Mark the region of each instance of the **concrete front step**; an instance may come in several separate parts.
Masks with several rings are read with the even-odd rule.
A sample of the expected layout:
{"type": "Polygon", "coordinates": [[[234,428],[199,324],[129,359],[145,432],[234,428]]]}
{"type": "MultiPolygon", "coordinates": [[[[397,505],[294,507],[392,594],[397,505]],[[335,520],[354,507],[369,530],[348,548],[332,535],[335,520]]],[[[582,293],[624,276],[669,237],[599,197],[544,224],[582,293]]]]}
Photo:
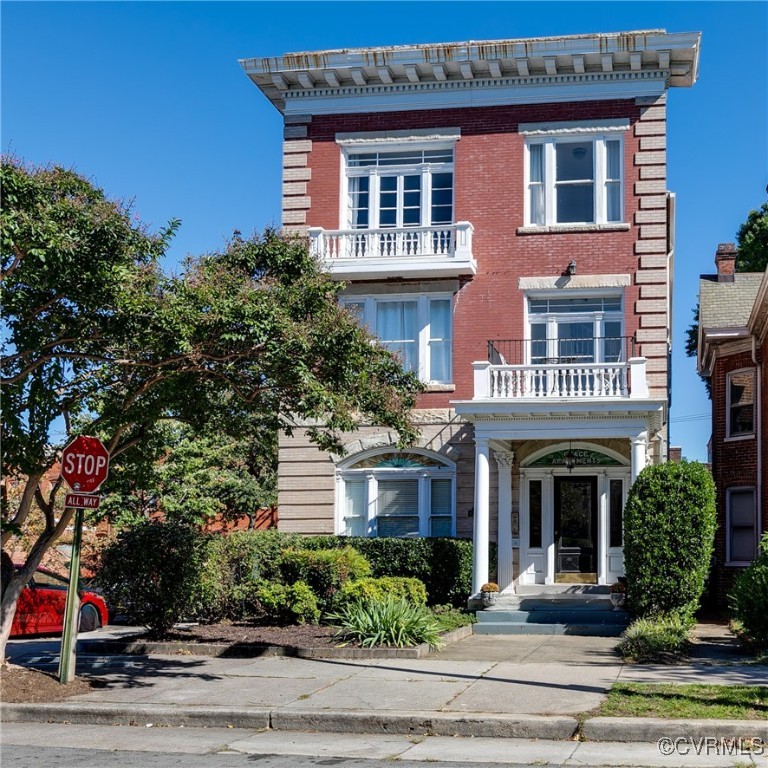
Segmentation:
{"type": "Polygon", "coordinates": [[[533,611],[519,610],[495,609],[479,611],[476,616],[478,623],[516,623],[539,624],[618,624],[626,627],[630,620],[627,611],[583,610],[573,610],[554,608],[548,610],[542,609],[533,611]]]}
{"type": "Polygon", "coordinates": [[[583,584],[551,584],[549,585],[517,585],[514,589],[516,595],[536,596],[551,595],[563,596],[572,595],[608,595],[610,591],[609,586],[605,585],[583,584]]]}
{"type": "Polygon", "coordinates": [[[473,625],[474,634],[489,635],[573,635],[603,637],[619,637],[626,627],[621,624],[571,624],[563,623],[541,624],[501,622],[483,622],[473,625]]]}
{"type": "Polygon", "coordinates": [[[528,611],[561,609],[568,610],[584,610],[613,611],[613,606],[609,596],[586,596],[582,595],[560,596],[530,596],[500,595],[495,604],[485,610],[524,610],[528,611]]]}

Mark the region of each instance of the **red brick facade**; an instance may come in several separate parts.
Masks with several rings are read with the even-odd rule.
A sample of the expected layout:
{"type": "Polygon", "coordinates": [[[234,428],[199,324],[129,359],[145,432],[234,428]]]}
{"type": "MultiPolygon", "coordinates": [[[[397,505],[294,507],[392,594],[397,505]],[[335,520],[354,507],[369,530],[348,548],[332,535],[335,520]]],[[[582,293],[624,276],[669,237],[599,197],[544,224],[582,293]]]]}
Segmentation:
{"type": "MultiPolygon", "coordinates": [[[[430,392],[422,396],[418,408],[448,408],[451,400],[473,398],[472,361],[487,359],[486,342],[490,339],[521,339],[528,336],[524,324],[524,293],[517,288],[520,276],[556,276],[563,273],[571,259],[576,261],[579,274],[630,274],[633,283],[625,289],[625,336],[635,336],[640,320],[634,309],[642,288],[633,279],[638,267],[635,243],[641,236],[641,227],[629,226],[626,231],[531,234],[516,232],[524,223],[524,136],[517,132],[520,122],[591,120],[622,117],[631,121],[624,139],[624,221],[634,223],[640,197],[633,192],[641,178],[641,167],[635,161],[641,142],[634,129],[643,109],[632,100],[623,100],[363,114],[314,116],[307,126],[307,137],[312,143],[307,162],[312,174],[306,190],[311,202],[307,220],[308,226],[335,229],[341,225],[339,214],[340,186],[340,148],[336,141],[336,133],[420,129],[460,128],[461,136],[455,151],[455,221],[470,221],[474,227],[473,254],[480,268],[474,279],[464,280],[455,300],[454,315],[453,360],[455,392],[430,392]]],[[[657,175],[665,176],[664,164],[657,175]]]]}

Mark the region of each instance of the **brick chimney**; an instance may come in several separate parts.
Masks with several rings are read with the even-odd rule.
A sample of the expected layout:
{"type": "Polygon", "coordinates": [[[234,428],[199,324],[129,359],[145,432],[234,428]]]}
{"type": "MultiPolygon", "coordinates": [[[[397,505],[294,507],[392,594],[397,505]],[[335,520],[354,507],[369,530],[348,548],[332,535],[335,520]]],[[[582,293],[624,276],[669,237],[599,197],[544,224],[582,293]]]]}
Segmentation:
{"type": "Polygon", "coordinates": [[[737,250],[734,243],[722,243],[718,245],[715,257],[715,262],[717,270],[718,282],[734,282],[735,266],[735,262],[737,254],[737,250]]]}

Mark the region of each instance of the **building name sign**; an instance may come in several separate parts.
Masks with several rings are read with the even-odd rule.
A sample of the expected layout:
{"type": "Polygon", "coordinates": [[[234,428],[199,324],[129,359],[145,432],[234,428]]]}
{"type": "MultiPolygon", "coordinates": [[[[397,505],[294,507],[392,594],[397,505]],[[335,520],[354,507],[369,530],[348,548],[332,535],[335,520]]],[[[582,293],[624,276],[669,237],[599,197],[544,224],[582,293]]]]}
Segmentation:
{"type": "Polygon", "coordinates": [[[566,454],[570,453],[575,461],[575,466],[620,466],[620,462],[613,458],[604,454],[595,451],[584,449],[571,449],[570,451],[564,450],[552,452],[542,457],[530,465],[536,467],[566,466],[566,454]]]}

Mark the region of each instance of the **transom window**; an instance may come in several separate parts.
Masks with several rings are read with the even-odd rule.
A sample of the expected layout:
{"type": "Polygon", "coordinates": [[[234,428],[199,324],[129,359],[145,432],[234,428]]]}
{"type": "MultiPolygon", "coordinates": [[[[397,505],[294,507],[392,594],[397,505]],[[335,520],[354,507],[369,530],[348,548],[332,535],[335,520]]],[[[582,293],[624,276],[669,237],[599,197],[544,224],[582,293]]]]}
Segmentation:
{"type": "Polygon", "coordinates": [[[728,438],[739,437],[750,437],[754,435],[755,373],[754,368],[731,372],[727,376],[727,434],[728,438]]]}
{"type": "Polygon", "coordinates": [[[378,229],[435,226],[453,223],[454,153],[452,144],[450,147],[397,149],[377,151],[346,149],[346,170],[348,185],[346,227],[353,229],[378,229]]]}
{"type": "Polygon", "coordinates": [[[379,338],[380,344],[399,356],[405,369],[416,373],[421,380],[428,383],[451,383],[452,377],[452,295],[439,295],[356,297],[342,298],[342,303],[356,312],[361,322],[379,338]]]}
{"type": "Polygon", "coordinates": [[[545,226],[563,224],[594,224],[623,222],[623,140],[619,134],[585,136],[529,137],[527,144],[526,176],[527,180],[526,225],[545,226]]]}
{"type": "Polygon", "coordinates": [[[339,498],[339,516],[337,530],[342,535],[392,537],[451,536],[455,533],[454,517],[455,469],[444,461],[417,453],[387,452],[364,458],[339,471],[341,486],[339,498]]]}
{"type": "Polygon", "coordinates": [[[558,297],[528,297],[528,319],[530,331],[530,344],[526,351],[530,364],[565,363],[575,363],[626,362],[625,340],[622,335],[623,323],[622,296],[590,297],[558,297]]]}

